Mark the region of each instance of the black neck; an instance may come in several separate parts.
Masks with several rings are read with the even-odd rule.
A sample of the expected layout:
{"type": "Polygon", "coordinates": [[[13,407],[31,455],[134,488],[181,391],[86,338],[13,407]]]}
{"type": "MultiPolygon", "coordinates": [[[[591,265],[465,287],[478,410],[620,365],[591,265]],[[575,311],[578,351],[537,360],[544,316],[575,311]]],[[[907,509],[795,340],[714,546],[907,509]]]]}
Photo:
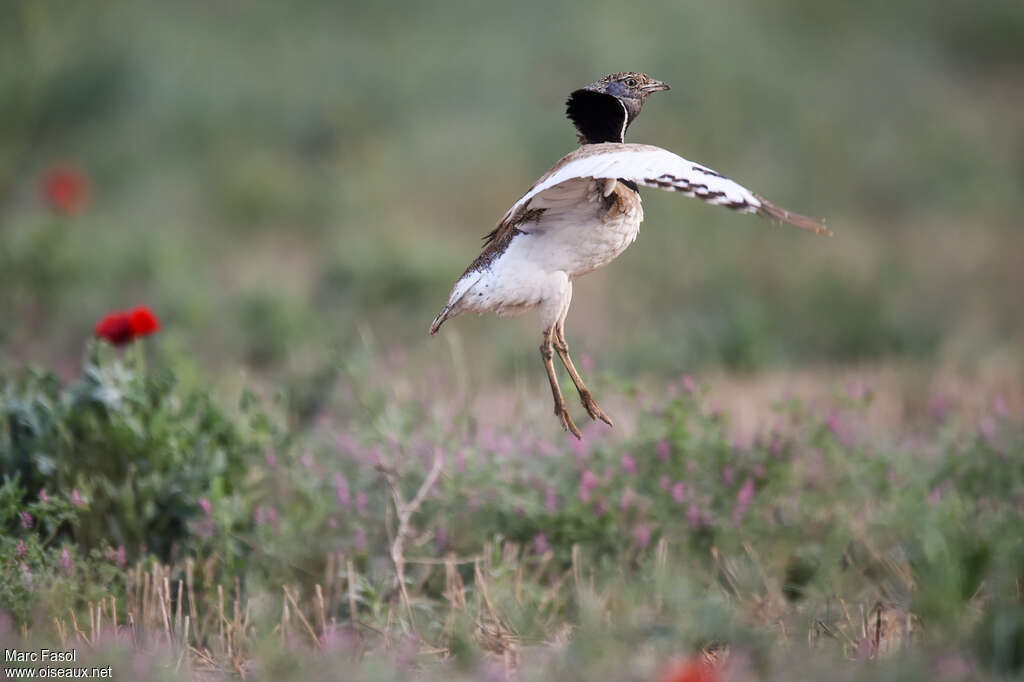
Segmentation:
{"type": "Polygon", "coordinates": [[[623,142],[625,129],[628,125],[628,118],[625,106],[613,95],[581,89],[573,92],[567,100],[567,115],[578,130],[581,143],[588,144],[607,142],[623,142]]]}

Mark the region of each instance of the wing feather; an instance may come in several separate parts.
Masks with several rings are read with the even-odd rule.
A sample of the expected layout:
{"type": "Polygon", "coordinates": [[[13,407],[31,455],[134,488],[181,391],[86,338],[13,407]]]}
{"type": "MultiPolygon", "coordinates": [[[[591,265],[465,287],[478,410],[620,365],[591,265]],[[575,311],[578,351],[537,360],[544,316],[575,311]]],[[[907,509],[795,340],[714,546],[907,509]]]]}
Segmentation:
{"type": "Polygon", "coordinates": [[[820,234],[831,234],[822,221],[797,214],[781,208],[717,172],[655,146],[636,144],[603,143],[582,146],[562,159],[539,180],[505,215],[495,232],[507,223],[514,223],[519,213],[529,209],[531,201],[544,191],[568,181],[583,178],[628,180],[640,185],[671,191],[741,212],[752,213],[786,222],[820,234]]]}

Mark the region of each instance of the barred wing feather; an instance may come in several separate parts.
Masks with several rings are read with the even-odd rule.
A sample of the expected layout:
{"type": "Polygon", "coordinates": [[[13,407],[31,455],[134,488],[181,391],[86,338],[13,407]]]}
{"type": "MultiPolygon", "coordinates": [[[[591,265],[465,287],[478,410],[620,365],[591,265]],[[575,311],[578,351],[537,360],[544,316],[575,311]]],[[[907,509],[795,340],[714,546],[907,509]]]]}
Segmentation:
{"type": "Polygon", "coordinates": [[[507,213],[503,222],[512,218],[520,211],[528,208],[532,199],[544,191],[568,181],[583,178],[628,180],[640,185],[671,191],[741,212],[752,213],[786,222],[820,234],[831,234],[822,221],[787,211],[715,171],[658,147],[638,144],[603,143],[582,146],[562,159],[523,196],[507,213]]]}

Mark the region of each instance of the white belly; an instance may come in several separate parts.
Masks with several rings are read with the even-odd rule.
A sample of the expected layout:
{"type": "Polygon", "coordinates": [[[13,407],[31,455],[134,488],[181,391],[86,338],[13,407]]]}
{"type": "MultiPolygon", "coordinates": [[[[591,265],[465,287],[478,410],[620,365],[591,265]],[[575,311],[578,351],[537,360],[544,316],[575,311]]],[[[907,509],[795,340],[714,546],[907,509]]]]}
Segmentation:
{"type": "Polygon", "coordinates": [[[620,183],[615,183],[613,191],[606,196],[604,181],[589,180],[549,190],[543,196],[543,213],[537,220],[523,223],[502,253],[478,270],[468,271],[456,284],[451,297],[454,314],[465,311],[496,312],[501,315],[514,315],[563,296],[564,281],[579,277],[611,262],[636,239],[643,216],[639,195],[620,183]]]}
{"type": "Polygon", "coordinates": [[[617,184],[611,195],[603,196],[601,183],[591,181],[582,200],[578,193],[569,193],[564,206],[554,203],[535,225],[523,225],[524,234],[517,237],[510,245],[509,252],[518,247],[516,254],[509,254],[521,262],[530,262],[545,271],[564,271],[572,278],[579,277],[607,264],[620,255],[637,237],[643,214],[639,196],[624,185],[617,184]]]}

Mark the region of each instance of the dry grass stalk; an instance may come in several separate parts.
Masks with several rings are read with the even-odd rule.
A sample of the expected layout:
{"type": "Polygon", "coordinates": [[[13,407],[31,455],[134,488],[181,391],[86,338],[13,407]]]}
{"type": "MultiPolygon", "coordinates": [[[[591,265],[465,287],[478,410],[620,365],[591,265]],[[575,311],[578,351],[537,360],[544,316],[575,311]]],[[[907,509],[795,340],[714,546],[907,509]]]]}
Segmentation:
{"type": "Polygon", "coordinates": [[[571,550],[571,567],[575,591],[576,589],[577,594],[581,594],[582,586],[581,566],[580,555],[580,548],[578,543],[573,543],[571,550]]]}
{"type": "Polygon", "coordinates": [[[314,645],[318,647],[321,643],[317,636],[314,629],[304,614],[298,603],[298,599],[291,591],[287,585],[283,585],[283,589],[286,601],[291,603],[294,612],[310,636],[314,645]]]}
{"type": "Polygon", "coordinates": [[[466,606],[465,586],[457,567],[457,562],[453,553],[448,554],[445,566],[445,588],[444,595],[449,602],[450,608],[444,631],[450,633],[454,627],[456,610],[465,610],[466,606]]]}
{"type": "Polygon", "coordinates": [[[354,624],[357,620],[357,604],[355,590],[355,574],[352,560],[347,560],[346,565],[347,573],[348,591],[347,589],[349,603],[350,617],[350,621],[354,624]]]}
{"type": "MultiPolygon", "coordinates": [[[[227,649],[225,637],[225,630],[224,601],[223,588],[219,583],[217,587],[218,597],[218,610],[219,632],[219,637],[220,647],[222,651],[227,649]]],[[[229,655],[230,657],[230,651],[228,651],[229,655]]]]}
{"type": "Polygon", "coordinates": [[[69,609],[70,614],[74,631],[83,641],[88,642],[89,640],[85,634],[80,628],[75,614],[73,609],[69,609]]]}
{"type": "Polygon", "coordinates": [[[392,496],[397,525],[395,530],[391,547],[391,558],[395,568],[397,586],[412,630],[419,636],[416,626],[405,579],[405,566],[404,547],[409,531],[409,522],[411,517],[420,507],[441,473],[443,466],[443,454],[439,448],[435,450],[433,464],[413,498],[408,503],[403,499],[398,486],[398,473],[393,469],[378,465],[378,470],[383,474],[389,486],[392,496]]]}
{"type": "Polygon", "coordinates": [[[54,618],[55,631],[57,632],[62,648],[66,647],[66,629],[64,623],[59,618],[55,617],[54,618]]]}
{"type": "Polygon", "coordinates": [[[474,586],[478,595],[478,601],[483,603],[478,605],[478,614],[476,622],[476,639],[483,649],[497,655],[504,657],[508,655],[512,656],[514,661],[518,661],[518,635],[515,631],[499,614],[490,595],[482,566],[483,562],[479,561],[474,564],[474,586]]]}
{"type": "Polygon", "coordinates": [[[320,626],[320,634],[322,641],[326,641],[326,631],[327,627],[326,618],[326,608],[323,590],[319,583],[315,585],[315,593],[320,626]]]}
{"type": "Polygon", "coordinates": [[[175,623],[175,631],[181,634],[183,626],[182,617],[183,584],[183,580],[179,579],[177,585],[176,603],[174,625],[175,623]]]}
{"type": "Polygon", "coordinates": [[[172,630],[170,620],[170,615],[171,605],[169,591],[169,579],[165,576],[162,582],[158,583],[158,596],[166,639],[168,644],[173,643],[172,630]]]}
{"type": "Polygon", "coordinates": [[[195,563],[192,558],[187,558],[185,565],[185,580],[188,593],[189,607],[189,613],[192,624],[192,628],[196,635],[197,639],[202,639],[202,634],[200,627],[200,622],[198,617],[196,600],[194,589],[194,573],[195,563]]]}

